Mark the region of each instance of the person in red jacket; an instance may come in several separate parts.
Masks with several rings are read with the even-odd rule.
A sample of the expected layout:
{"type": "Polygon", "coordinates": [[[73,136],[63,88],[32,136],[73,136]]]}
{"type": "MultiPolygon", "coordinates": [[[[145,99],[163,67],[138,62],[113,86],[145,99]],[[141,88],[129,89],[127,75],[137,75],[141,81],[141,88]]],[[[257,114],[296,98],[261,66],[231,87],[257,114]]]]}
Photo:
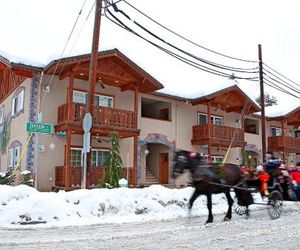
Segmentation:
{"type": "Polygon", "coordinates": [[[297,192],[298,194],[300,190],[300,162],[298,162],[296,166],[296,169],[290,173],[290,177],[294,186],[294,188],[297,192]]]}
{"type": "Polygon", "coordinates": [[[269,195],[268,189],[267,185],[270,179],[270,175],[265,171],[262,165],[258,165],[260,166],[257,166],[256,170],[257,172],[257,176],[258,178],[261,182],[261,191],[262,195],[267,196],[269,195]]]}

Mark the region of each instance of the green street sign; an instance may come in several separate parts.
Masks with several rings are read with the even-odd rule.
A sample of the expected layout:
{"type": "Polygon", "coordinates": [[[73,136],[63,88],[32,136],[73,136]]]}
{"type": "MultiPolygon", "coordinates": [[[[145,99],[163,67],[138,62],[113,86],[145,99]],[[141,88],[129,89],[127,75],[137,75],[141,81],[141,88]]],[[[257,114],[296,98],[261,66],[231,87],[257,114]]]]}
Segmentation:
{"type": "Polygon", "coordinates": [[[50,124],[37,123],[31,122],[27,122],[26,127],[26,129],[28,132],[37,133],[51,134],[52,130],[52,125],[50,124]]]}

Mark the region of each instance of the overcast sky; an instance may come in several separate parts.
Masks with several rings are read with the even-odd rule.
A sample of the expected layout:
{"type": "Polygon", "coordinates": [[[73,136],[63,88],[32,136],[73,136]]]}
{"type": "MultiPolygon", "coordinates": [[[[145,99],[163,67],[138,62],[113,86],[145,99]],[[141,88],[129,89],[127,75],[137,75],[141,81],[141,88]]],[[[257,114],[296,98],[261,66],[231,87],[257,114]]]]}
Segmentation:
{"type": "MultiPolygon", "coordinates": [[[[300,17],[299,12],[300,2],[296,0],[253,0],[249,1],[233,0],[195,0],[189,1],[167,0],[126,0],[161,23],[188,38],[200,44],[216,51],[236,57],[254,60],[258,57],[257,46],[261,42],[263,51],[263,61],[295,81],[300,83],[300,17]]],[[[21,62],[34,65],[47,65],[51,60],[59,58],[77,16],[85,0],[54,0],[50,1],[42,0],[0,0],[0,54],[15,62],[21,62]]],[[[165,87],[164,92],[187,97],[196,97],[236,83],[236,82],[201,71],[176,60],[129,33],[116,26],[103,17],[101,23],[100,50],[117,48],[123,53],[162,83],[165,87]]],[[[181,40],[147,20],[124,3],[120,2],[118,6],[136,20],[165,39],[201,57],[219,63],[237,67],[254,66],[233,61],[214,55],[181,40]]],[[[93,0],[86,0],[85,6],[63,57],[91,52],[91,43],[94,12],[89,17],[77,41],[76,38],[94,2],[93,0]]],[[[279,105],[274,108],[276,114],[289,111],[293,108],[300,105],[300,100],[286,95],[266,87],[266,92],[277,97],[279,105]]],[[[259,96],[259,84],[255,82],[238,81],[239,86],[252,98],[259,96]]]]}

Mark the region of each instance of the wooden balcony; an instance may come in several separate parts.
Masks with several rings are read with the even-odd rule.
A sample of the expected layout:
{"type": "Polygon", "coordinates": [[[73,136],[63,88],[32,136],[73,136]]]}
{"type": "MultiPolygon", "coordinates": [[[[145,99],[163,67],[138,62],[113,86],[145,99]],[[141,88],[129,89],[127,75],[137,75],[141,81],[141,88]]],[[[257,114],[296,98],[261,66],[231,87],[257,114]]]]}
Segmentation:
{"type": "MultiPolygon", "coordinates": [[[[90,179],[91,187],[98,186],[100,178],[102,177],[106,170],[106,167],[92,167],[90,170],[90,179]]],[[[82,176],[81,175],[82,171],[82,167],[81,166],[77,166],[75,167],[71,167],[70,182],[71,187],[80,187],[81,185],[81,180],[82,176]]],[[[58,187],[65,187],[64,172],[64,166],[56,166],[55,169],[55,186],[58,187]]],[[[126,168],[122,168],[122,172],[121,173],[123,177],[127,179],[127,170],[126,168]]],[[[128,175],[130,185],[132,182],[132,168],[129,168],[129,175],[128,175]]]]}
{"type": "Polygon", "coordinates": [[[268,137],[268,148],[275,152],[298,153],[299,155],[300,151],[300,138],[291,137],[285,136],[274,136],[272,137],[268,137]]]}
{"type": "MultiPolygon", "coordinates": [[[[105,107],[98,107],[94,107],[93,126],[92,133],[101,135],[106,136],[112,131],[119,132],[120,136],[124,137],[128,137],[136,135],[139,135],[139,129],[135,126],[135,122],[136,116],[134,112],[125,110],[105,107]]],[[[66,104],[62,105],[58,107],[57,121],[57,125],[55,127],[56,132],[60,131],[64,131],[69,128],[77,133],[83,133],[82,126],[83,119],[85,115],[86,111],[86,106],[82,104],[76,103],[71,103],[70,105],[66,104]]]]}
{"type": "Polygon", "coordinates": [[[207,125],[199,125],[193,126],[193,136],[192,141],[191,139],[193,145],[202,145],[209,144],[212,146],[219,146],[226,147],[230,146],[232,140],[233,140],[232,145],[232,147],[241,147],[245,146],[246,142],[244,140],[244,133],[243,129],[225,126],[209,124],[210,125],[206,124],[207,125]],[[209,125],[210,127],[210,134],[209,131],[209,125]]]}

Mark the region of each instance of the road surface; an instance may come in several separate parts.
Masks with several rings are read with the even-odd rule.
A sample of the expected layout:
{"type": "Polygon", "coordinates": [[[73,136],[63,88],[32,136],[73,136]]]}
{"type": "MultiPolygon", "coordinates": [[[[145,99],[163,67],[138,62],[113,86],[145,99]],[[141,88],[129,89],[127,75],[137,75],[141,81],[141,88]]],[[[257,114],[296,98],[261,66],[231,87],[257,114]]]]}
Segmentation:
{"type": "Polygon", "coordinates": [[[276,220],[270,220],[265,209],[257,211],[253,211],[249,220],[234,214],[232,221],[228,222],[222,222],[223,216],[219,215],[214,218],[215,222],[207,226],[203,225],[207,217],[193,217],[189,219],[185,218],[167,221],[156,221],[135,223],[115,224],[105,224],[89,226],[62,227],[42,228],[34,228],[26,226],[20,229],[4,228],[0,228],[0,235],[1,239],[0,246],[0,250],[10,249],[104,249],[204,249],[300,249],[300,207],[285,207],[281,217],[276,220]]]}

